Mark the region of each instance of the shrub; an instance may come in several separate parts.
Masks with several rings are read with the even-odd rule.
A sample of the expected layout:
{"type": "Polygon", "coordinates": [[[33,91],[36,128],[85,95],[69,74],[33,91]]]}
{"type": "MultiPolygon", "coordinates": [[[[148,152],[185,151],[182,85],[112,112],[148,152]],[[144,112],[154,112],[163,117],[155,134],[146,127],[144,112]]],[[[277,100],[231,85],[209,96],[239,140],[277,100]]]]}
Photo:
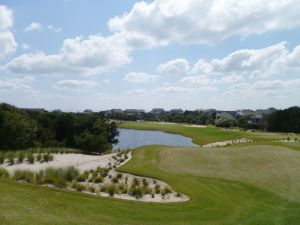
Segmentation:
{"type": "Polygon", "coordinates": [[[149,185],[147,180],[145,179],[142,180],[143,184],[144,187],[148,187],[148,185],[149,185]]]}
{"type": "Polygon", "coordinates": [[[47,168],[44,173],[44,182],[50,184],[51,184],[57,187],[61,188],[66,186],[66,180],[64,170],[61,168],[47,168]]]}
{"type": "Polygon", "coordinates": [[[95,193],[95,187],[93,186],[88,186],[88,188],[87,188],[89,192],[94,193],[95,193]]]}
{"type": "Polygon", "coordinates": [[[120,173],[118,173],[117,176],[118,179],[121,179],[123,175],[120,173]]]}
{"type": "Polygon", "coordinates": [[[172,192],[170,188],[166,186],[166,187],[163,188],[162,193],[163,196],[172,192]]]}
{"type": "Polygon", "coordinates": [[[143,194],[143,190],[142,188],[138,186],[135,186],[131,188],[130,193],[130,194],[136,198],[137,199],[142,198],[144,193],[143,194]]]}
{"type": "Polygon", "coordinates": [[[72,188],[76,190],[77,191],[81,192],[85,190],[86,189],[85,186],[79,183],[76,182],[72,184],[72,188]]]}
{"type": "Polygon", "coordinates": [[[177,199],[178,198],[182,197],[182,194],[178,192],[176,194],[177,199]]]}
{"type": "Polygon", "coordinates": [[[44,173],[42,170],[40,171],[39,172],[35,174],[35,180],[36,184],[43,184],[44,182],[44,173]]]}
{"type": "Polygon", "coordinates": [[[143,188],[143,192],[146,194],[152,194],[153,192],[151,188],[147,187],[144,186],[143,188]]]}
{"type": "Polygon", "coordinates": [[[128,188],[126,184],[122,183],[121,185],[120,183],[118,187],[119,191],[123,194],[127,194],[128,192],[128,188]]]}
{"type": "Polygon", "coordinates": [[[161,189],[159,184],[156,184],[154,190],[156,194],[160,194],[161,193],[161,189]]]}
{"type": "Polygon", "coordinates": [[[35,159],[33,153],[28,153],[27,157],[27,161],[32,164],[33,164],[35,159]]]}
{"type": "Polygon", "coordinates": [[[94,180],[94,183],[102,183],[103,182],[103,178],[100,176],[98,178],[97,176],[94,180]]]}
{"type": "Polygon", "coordinates": [[[44,162],[48,162],[50,157],[50,155],[48,152],[47,154],[43,154],[43,158],[42,156],[44,162]]]}
{"type": "Polygon", "coordinates": [[[88,178],[88,174],[84,173],[82,174],[77,177],[77,181],[80,182],[85,182],[88,178]]]}
{"type": "Polygon", "coordinates": [[[8,159],[9,165],[13,165],[14,163],[14,155],[15,154],[11,153],[8,155],[8,159]]]}
{"type": "Polygon", "coordinates": [[[49,161],[53,161],[54,157],[52,154],[49,154],[49,161]]]}
{"type": "Polygon", "coordinates": [[[70,181],[76,180],[77,176],[78,178],[79,173],[77,169],[74,166],[70,166],[66,168],[64,172],[64,176],[66,180],[67,181],[72,182],[70,181]]]}
{"type": "Polygon", "coordinates": [[[117,191],[117,186],[114,184],[107,184],[103,187],[103,191],[107,192],[111,197],[114,196],[115,193],[116,195],[117,191]]]}
{"type": "Polygon", "coordinates": [[[0,167],[0,178],[9,178],[9,174],[5,169],[0,167]]]}
{"type": "Polygon", "coordinates": [[[14,173],[14,179],[19,180],[17,181],[23,180],[21,181],[25,181],[29,183],[33,183],[34,179],[34,173],[32,171],[26,170],[16,170],[14,173]]]}
{"type": "Polygon", "coordinates": [[[37,161],[41,162],[42,158],[42,157],[41,153],[38,153],[36,159],[37,161]]]}
{"type": "Polygon", "coordinates": [[[18,156],[18,162],[21,163],[24,161],[25,156],[23,152],[20,152],[18,156]]]}
{"type": "Polygon", "coordinates": [[[119,178],[116,177],[112,178],[112,182],[116,184],[117,182],[118,184],[118,179],[119,178]]]}
{"type": "Polygon", "coordinates": [[[5,156],[4,153],[0,153],[0,164],[3,164],[5,160],[5,156]]]}
{"type": "Polygon", "coordinates": [[[132,182],[132,186],[135,187],[135,186],[139,186],[140,182],[137,178],[134,178],[132,182]]]}

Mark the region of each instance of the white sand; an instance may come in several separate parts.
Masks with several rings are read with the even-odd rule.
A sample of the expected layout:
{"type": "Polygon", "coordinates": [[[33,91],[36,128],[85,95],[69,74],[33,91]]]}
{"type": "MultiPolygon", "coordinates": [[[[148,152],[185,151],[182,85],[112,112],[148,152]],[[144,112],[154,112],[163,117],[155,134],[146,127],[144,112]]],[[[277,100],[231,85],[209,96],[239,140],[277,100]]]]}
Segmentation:
{"type": "Polygon", "coordinates": [[[237,139],[231,140],[220,142],[216,142],[204,145],[201,147],[221,147],[229,145],[240,144],[242,143],[253,142],[253,140],[244,138],[240,138],[242,139],[237,139]]]}
{"type": "Polygon", "coordinates": [[[27,162],[20,163],[15,163],[15,164],[11,166],[7,164],[2,165],[8,172],[13,173],[13,171],[18,170],[16,169],[26,170],[30,170],[34,172],[37,172],[41,170],[45,169],[49,167],[55,168],[59,168],[71,166],[75,166],[78,170],[82,171],[90,169],[94,169],[98,167],[108,167],[108,164],[112,158],[116,153],[112,154],[110,154],[97,156],[93,155],[75,154],[53,154],[54,158],[53,157],[53,161],[41,163],[39,162],[34,162],[34,164],[31,164],[27,162]]]}

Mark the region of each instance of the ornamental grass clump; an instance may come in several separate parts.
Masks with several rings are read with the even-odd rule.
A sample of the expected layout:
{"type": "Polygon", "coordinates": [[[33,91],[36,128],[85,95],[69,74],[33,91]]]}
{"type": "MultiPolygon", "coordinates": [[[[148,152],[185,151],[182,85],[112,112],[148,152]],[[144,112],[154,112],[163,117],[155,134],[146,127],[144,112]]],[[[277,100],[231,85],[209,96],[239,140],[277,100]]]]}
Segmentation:
{"type": "Polygon", "coordinates": [[[48,184],[51,184],[59,188],[62,188],[66,186],[66,181],[67,181],[65,176],[64,169],[60,168],[47,168],[44,172],[44,182],[48,184]]]}
{"type": "Polygon", "coordinates": [[[39,171],[39,172],[35,174],[35,183],[38,184],[43,184],[44,182],[44,171],[43,170],[39,171]]]}
{"type": "Polygon", "coordinates": [[[103,182],[103,178],[100,176],[97,177],[93,180],[95,184],[96,183],[102,183],[103,182]]]}
{"type": "Polygon", "coordinates": [[[170,188],[166,186],[166,187],[163,188],[161,192],[161,193],[164,197],[167,193],[168,194],[172,192],[170,188]]]}
{"type": "Polygon", "coordinates": [[[32,152],[31,152],[27,154],[27,161],[31,164],[33,164],[35,159],[35,158],[32,152]]]}
{"type": "Polygon", "coordinates": [[[8,156],[8,161],[9,165],[14,165],[15,159],[14,158],[14,154],[13,153],[9,153],[8,156]]]}
{"type": "Polygon", "coordinates": [[[0,167],[0,178],[9,178],[9,174],[5,169],[0,167]]]}
{"type": "Polygon", "coordinates": [[[107,193],[112,197],[118,192],[117,186],[114,184],[107,184],[103,186],[102,191],[106,192],[107,193]]]}
{"type": "Polygon", "coordinates": [[[70,182],[77,179],[77,178],[79,174],[78,170],[73,166],[71,166],[67,167],[64,171],[64,176],[66,180],[66,181],[70,182]]]}
{"type": "Polygon", "coordinates": [[[0,164],[3,164],[5,160],[5,156],[4,153],[0,153],[0,164]]]}
{"type": "Polygon", "coordinates": [[[29,183],[33,183],[34,181],[34,173],[32,171],[28,170],[16,170],[14,173],[14,179],[20,181],[25,181],[29,183]]]}
{"type": "Polygon", "coordinates": [[[131,195],[137,199],[142,198],[144,194],[143,189],[142,187],[138,186],[132,186],[129,192],[130,194],[131,195]]]}
{"type": "Polygon", "coordinates": [[[18,163],[22,163],[24,160],[25,156],[23,152],[20,152],[18,155],[18,163]]]}
{"type": "Polygon", "coordinates": [[[161,192],[161,188],[159,184],[156,184],[154,190],[155,194],[160,194],[161,192]]]}
{"type": "Polygon", "coordinates": [[[72,184],[72,188],[79,192],[85,191],[86,189],[85,185],[83,185],[79,183],[76,182],[72,184]]]}

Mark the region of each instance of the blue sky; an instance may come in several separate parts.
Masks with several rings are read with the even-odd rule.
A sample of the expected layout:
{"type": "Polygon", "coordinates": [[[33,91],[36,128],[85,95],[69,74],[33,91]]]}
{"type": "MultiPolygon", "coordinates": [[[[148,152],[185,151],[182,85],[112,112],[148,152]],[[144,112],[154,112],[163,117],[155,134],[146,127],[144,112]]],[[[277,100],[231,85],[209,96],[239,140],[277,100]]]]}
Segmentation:
{"type": "Polygon", "coordinates": [[[67,0],[40,1],[34,0],[22,1],[18,0],[0,1],[0,102],[6,102],[22,107],[42,107],[50,110],[57,109],[72,111],[91,109],[96,111],[113,108],[142,108],[149,110],[155,107],[193,109],[206,108],[229,109],[278,107],[283,108],[299,104],[300,100],[300,15],[300,2],[295,0],[285,1],[258,0],[248,1],[228,0],[224,1],[186,0],[125,1],[67,0]]]}

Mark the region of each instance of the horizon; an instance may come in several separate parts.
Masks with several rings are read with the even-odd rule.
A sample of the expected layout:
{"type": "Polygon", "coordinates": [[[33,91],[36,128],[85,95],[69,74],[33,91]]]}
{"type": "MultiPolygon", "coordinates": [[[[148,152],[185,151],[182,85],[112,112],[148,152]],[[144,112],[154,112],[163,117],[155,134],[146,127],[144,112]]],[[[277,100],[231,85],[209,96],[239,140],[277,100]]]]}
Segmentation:
{"type": "Polygon", "coordinates": [[[0,101],[22,108],[44,108],[48,110],[77,111],[85,110],[100,111],[116,108],[127,109],[144,109],[148,111],[154,108],[174,109],[179,108],[190,110],[215,108],[221,110],[252,109],[266,109],[272,107],[283,109],[298,105],[300,101],[300,42],[298,38],[300,34],[300,2],[295,0],[287,1],[227,1],[212,1],[205,4],[203,0],[172,1],[171,0],[123,1],[112,0],[108,1],[59,0],[43,2],[34,0],[23,1],[11,0],[2,0],[0,6],[0,101]]]}

